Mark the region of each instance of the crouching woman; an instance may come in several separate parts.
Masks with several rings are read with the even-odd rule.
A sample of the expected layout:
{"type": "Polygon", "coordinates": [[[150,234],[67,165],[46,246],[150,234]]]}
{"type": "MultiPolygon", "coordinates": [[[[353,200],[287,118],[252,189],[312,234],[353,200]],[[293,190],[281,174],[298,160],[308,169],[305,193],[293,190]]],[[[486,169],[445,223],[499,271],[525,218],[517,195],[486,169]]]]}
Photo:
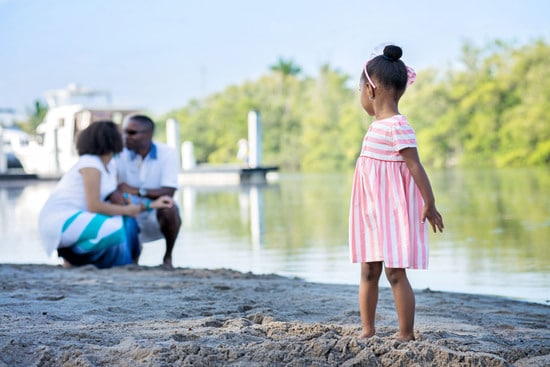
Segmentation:
{"type": "Polygon", "coordinates": [[[112,156],[122,151],[123,145],[122,136],[117,125],[111,121],[100,121],[92,123],[78,134],[76,146],[79,158],[75,165],[65,173],[49,196],[39,215],[39,230],[41,239],[48,255],[57,250],[58,255],[63,258],[66,266],[78,266],[90,264],[103,268],[137,263],[141,250],[138,234],[139,229],[134,217],[141,212],[154,208],[168,208],[174,205],[173,198],[166,196],[160,197],[154,201],[135,205],[129,200],[122,205],[114,204],[106,200],[117,187],[117,170],[112,156]]]}

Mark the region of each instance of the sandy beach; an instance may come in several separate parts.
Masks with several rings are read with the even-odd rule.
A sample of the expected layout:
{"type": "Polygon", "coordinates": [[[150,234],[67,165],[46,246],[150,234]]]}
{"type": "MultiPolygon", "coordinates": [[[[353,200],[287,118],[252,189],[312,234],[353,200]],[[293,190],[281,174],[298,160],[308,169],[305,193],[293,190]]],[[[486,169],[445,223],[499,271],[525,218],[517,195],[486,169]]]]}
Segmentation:
{"type": "Polygon", "coordinates": [[[310,283],[276,275],[257,275],[224,269],[184,269],[165,270],[159,267],[130,266],[99,271],[91,266],[67,269],[58,266],[0,264],[0,366],[335,366],[550,366],[550,306],[487,296],[417,290],[416,342],[396,343],[397,320],[390,288],[381,288],[377,317],[378,335],[368,340],[359,340],[360,322],[357,301],[357,286],[310,283]]]}

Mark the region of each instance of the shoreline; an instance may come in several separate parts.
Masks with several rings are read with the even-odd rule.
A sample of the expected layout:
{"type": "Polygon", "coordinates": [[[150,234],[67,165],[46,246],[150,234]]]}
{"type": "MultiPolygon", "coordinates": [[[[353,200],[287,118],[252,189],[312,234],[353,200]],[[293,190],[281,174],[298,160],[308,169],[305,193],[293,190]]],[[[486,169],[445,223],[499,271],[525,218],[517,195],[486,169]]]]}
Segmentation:
{"type": "Polygon", "coordinates": [[[403,365],[490,366],[550,366],[550,306],[493,296],[423,290],[415,290],[416,304],[415,341],[400,344],[392,337],[397,331],[397,318],[390,288],[381,288],[377,312],[377,336],[364,340],[358,339],[360,327],[356,285],[313,283],[272,274],[258,275],[226,269],[206,269],[180,268],[165,270],[159,267],[131,266],[100,270],[90,266],[66,269],[59,266],[26,264],[0,264],[0,305],[2,321],[0,325],[0,366],[29,365],[63,366],[130,365],[134,366],[215,365],[244,366],[308,366],[403,365]]]}

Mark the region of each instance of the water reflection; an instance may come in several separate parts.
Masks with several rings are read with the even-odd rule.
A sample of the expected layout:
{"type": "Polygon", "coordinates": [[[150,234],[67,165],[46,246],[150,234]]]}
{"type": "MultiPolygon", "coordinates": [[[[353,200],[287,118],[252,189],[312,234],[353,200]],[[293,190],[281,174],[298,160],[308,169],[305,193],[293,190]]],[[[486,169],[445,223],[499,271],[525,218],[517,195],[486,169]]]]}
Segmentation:
{"type": "MultiPolygon", "coordinates": [[[[176,200],[182,211],[183,226],[174,251],[174,265],[180,267],[232,268],[237,270],[298,276],[313,281],[358,284],[359,267],[348,260],[347,237],[348,212],[352,173],[324,175],[282,175],[278,185],[228,187],[224,188],[182,187],[177,192],[176,200]]],[[[542,302],[550,298],[550,196],[546,193],[550,187],[550,173],[548,169],[513,169],[507,170],[446,170],[429,172],[437,197],[438,207],[444,216],[446,226],[444,234],[431,235],[430,269],[426,271],[410,271],[410,278],[414,288],[503,295],[542,302]]],[[[40,244],[37,232],[38,213],[55,182],[12,183],[0,182],[0,263],[59,263],[58,257],[47,258],[40,244]]],[[[165,245],[161,242],[145,245],[140,265],[159,266],[165,245]]]]}
{"type": "Polygon", "coordinates": [[[460,242],[459,248],[468,249],[468,265],[470,269],[482,269],[494,271],[504,267],[507,272],[536,271],[550,271],[550,247],[548,243],[550,236],[550,198],[547,193],[550,186],[550,172],[546,169],[511,169],[503,170],[442,171],[438,173],[439,182],[443,184],[444,193],[438,197],[443,205],[452,242],[460,242]]]}
{"type": "Polygon", "coordinates": [[[250,230],[250,242],[254,248],[258,248],[262,246],[264,233],[264,192],[266,188],[275,189],[279,186],[275,184],[268,185],[264,184],[252,184],[246,185],[218,188],[219,187],[209,187],[187,186],[181,188],[178,192],[179,199],[178,202],[182,208],[183,229],[193,229],[196,224],[196,216],[197,196],[201,194],[208,195],[215,193],[227,193],[236,192],[238,200],[238,210],[240,222],[242,226],[248,226],[250,230]]]}
{"type": "Polygon", "coordinates": [[[57,263],[57,258],[48,258],[41,246],[38,234],[38,214],[48,195],[55,183],[53,182],[0,181],[0,262],[29,263],[57,263]]]}

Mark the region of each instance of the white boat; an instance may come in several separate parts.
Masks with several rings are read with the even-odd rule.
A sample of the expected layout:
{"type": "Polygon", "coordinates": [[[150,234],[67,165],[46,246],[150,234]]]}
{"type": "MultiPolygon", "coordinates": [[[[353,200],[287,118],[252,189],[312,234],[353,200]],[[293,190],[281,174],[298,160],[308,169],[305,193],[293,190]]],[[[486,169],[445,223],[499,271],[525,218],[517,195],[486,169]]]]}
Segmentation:
{"type": "Polygon", "coordinates": [[[5,155],[6,163],[5,170],[22,170],[23,168],[20,161],[16,156],[14,152],[28,146],[30,138],[29,134],[17,128],[13,127],[3,127],[1,132],[2,140],[2,146],[3,152],[1,152],[5,155]]]}
{"type": "Polygon", "coordinates": [[[11,175],[20,175],[24,173],[23,169],[20,162],[15,155],[14,151],[29,144],[29,135],[14,125],[15,117],[15,110],[8,108],[0,108],[0,177],[3,177],[9,173],[11,175]]]}
{"type": "MultiPolygon", "coordinates": [[[[86,89],[71,84],[67,88],[46,92],[48,111],[43,121],[36,129],[37,135],[29,139],[28,144],[17,144],[13,146],[13,152],[22,165],[25,174],[34,175],[40,178],[60,178],[78,159],[75,144],[76,137],[80,131],[96,121],[103,120],[111,120],[120,125],[128,115],[141,112],[140,108],[118,108],[111,105],[109,92],[86,89]]],[[[247,165],[195,165],[192,143],[187,142],[180,146],[178,122],[170,118],[166,123],[167,144],[177,149],[183,162],[180,166],[181,172],[179,180],[182,185],[232,185],[265,183],[278,178],[272,173],[268,179],[268,173],[279,170],[277,166],[261,166],[261,120],[257,111],[250,111],[248,118],[248,140],[249,148],[247,165]]]]}
{"type": "Polygon", "coordinates": [[[79,132],[93,122],[101,120],[112,120],[120,125],[126,116],[141,111],[137,108],[119,108],[111,105],[110,93],[105,91],[91,90],[71,84],[66,89],[54,90],[46,92],[48,111],[43,121],[36,129],[36,135],[24,146],[14,147],[14,153],[19,160],[26,174],[32,174],[45,178],[59,177],[64,173],[77,161],[78,157],[75,146],[76,137],[79,132]]]}

